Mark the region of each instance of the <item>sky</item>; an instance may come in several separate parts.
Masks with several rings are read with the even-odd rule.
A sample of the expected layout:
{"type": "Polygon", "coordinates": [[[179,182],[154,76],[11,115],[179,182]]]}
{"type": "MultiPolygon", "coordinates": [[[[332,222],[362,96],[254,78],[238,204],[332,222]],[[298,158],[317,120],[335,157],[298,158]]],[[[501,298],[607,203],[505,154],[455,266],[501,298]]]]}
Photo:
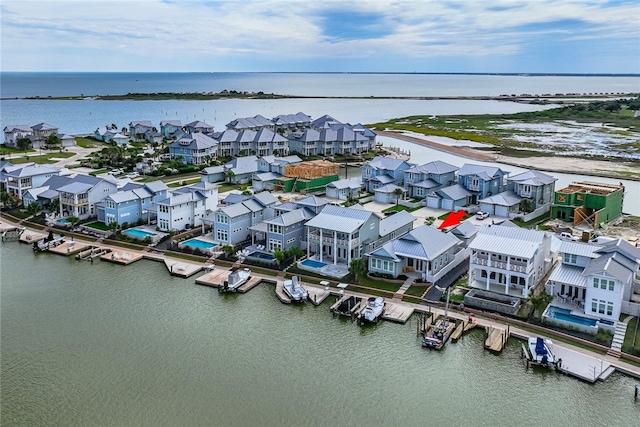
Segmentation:
{"type": "Polygon", "coordinates": [[[349,0],[224,0],[218,1],[164,0],[74,0],[64,1],[2,0],[0,4],[0,61],[2,71],[123,71],[176,72],[421,72],[444,73],[640,73],[640,2],[636,0],[349,0]]]}

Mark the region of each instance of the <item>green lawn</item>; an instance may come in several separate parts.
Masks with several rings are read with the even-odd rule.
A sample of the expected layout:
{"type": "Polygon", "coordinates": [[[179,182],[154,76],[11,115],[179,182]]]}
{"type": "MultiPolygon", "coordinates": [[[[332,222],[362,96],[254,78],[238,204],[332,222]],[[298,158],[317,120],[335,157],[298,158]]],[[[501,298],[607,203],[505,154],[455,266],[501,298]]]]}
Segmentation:
{"type": "Polygon", "coordinates": [[[640,329],[637,329],[638,317],[634,317],[628,324],[622,349],[624,352],[636,355],[640,355],[640,329]],[[634,340],[635,336],[635,348],[633,344],[634,340]]]}
{"type": "Polygon", "coordinates": [[[359,285],[366,287],[378,289],[391,292],[397,292],[402,285],[402,283],[390,283],[382,280],[378,280],[371,278],[367,276],[364,276],[359,279],[359,285]]]}
{"type": "Polygon", "coordinates": [[[45,164],[54,163],[57,161],[51,159],[68,158],[76,154],[75,153],[69,152],[57,152],[49,154],[41,155],[29,155],[26,157],[20,157],[7,159],[10,163],[15,164],[21,164],[30,162],[34,162],[38,164],[45,164]]]}
{"type": "Polygon", "coordinates": [[[181,180],[181,184],[180,182],[175,182],[167,184],[168,186],[173,188],[178,187],[182,187],[182,186],[194,184],[199,182],[202,180],[199,178],[193,178],[195,179],[181,180]]]}
{"type": "Polygon", "coordinates": [[[109,145],[101,142],[94,139],[83,137],[77,137],[75,138],[77,146],[84,148],[104,147],[111,146],[109,145]]]}
{"type": "Polygon", "coordinates": [[[514,219],[511,221],[520,227],[529,227],[536,224],[549,220],[550,216],[550,212],[547,212],[527,222],[525,222],[518,220],[514,219]]]}
{"type": "Polygon", "coordinates": [[[84,224],[85,226],[96,229],[104,231],[108,231],[109,229],[104,223],[95,221],[97,222],[90,223],[88,224],[84,224]]]}
{"type": "Polygon", "coordinates": [[[390,207],[383,210],[382,211],[383,213],[396,212],[407,210],[407,207],[399,205],[394,205],[390,207]]]}
{"type": "Polygon", "coordinates": [[[411,286],[405,291],[405,295],[409,295],[418,297],[422,297],[422,296],[429,286],[425,285],[417,285],[415,284],[411,286]]]}

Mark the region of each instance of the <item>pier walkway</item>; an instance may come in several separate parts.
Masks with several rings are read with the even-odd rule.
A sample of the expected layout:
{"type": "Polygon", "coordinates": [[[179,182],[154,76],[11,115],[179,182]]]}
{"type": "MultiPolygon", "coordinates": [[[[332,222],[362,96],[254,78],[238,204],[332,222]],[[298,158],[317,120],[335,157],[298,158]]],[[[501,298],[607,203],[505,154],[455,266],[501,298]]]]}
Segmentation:
{"type": "MultiPolygon", "coordinates": [[[[554,341],[554,350],[557,356],[562,359],[561,372],[591,382],[605,379],[615,370],[640,379],[640,368],[610,355],[600,354],[594,351],[563,342],[554,341]]],[[[114,253],[118,254],[117,264],[126,265],[142,258],[163,262],[171,274],[185,278],[205,269],[210,265],[209,259],[200,263],[171,257],[163,254],[140,250],[127,249],[119,246],[100,243],[89,243],[76,241],[72,246],[69,242],[65,242],[52,252],[67,256],[73,253],[90,255],[104,251],[101,259],[115,262],[114,253]],[[84,245],[85,249],[76,249],[84,245]],[[128,258],[122,254],[130,254],[128,258]]],[[[412,312],[427,313],[436,317],[444,315],[443,309],[406,302],[396,299],[386,301],[388,311],[385,315],[385,319],[402,323],[407,321],[412,312]]],[[[507,330],[509,336],[524,340],[538,336],[547,339],[551,338],[543,331],[531,332],[512,325],[507,326],[499,321],[484,317],[480,314],[473,314],[473,323],[465,323],[465,331],[472,327],[483,327],[486,331],[507,330]]],[[[338,301],[343,298],[352,295],[365,301],[370,295],[363,293],[312,284],[304,283],[310,294],[323,295],[323,301],[330,295],[336,296],[338,301]]],[[[20,234],[20,242],[31,244],[47,237],[48,233],[39,232],[29,229],[20,234]]],[[[197,279],[195,283],[216,286],[211,275],[224,270],[217,268],[197,279]]],[[[291,302],[282,289],[284,277],[277,277],[276,294],[282,302],[291,302]]],[[[274,276],[252,272],[253,286],[263,281],[273,283],[274,276]]],[[[449,309],[447,316],[467,322],[470,314],[449,309]]],[[[0,222],[0,230],[17,226],[3,218],[0,222]]],[[[507,339],[500,339],[504,343],[507,339]]]]}

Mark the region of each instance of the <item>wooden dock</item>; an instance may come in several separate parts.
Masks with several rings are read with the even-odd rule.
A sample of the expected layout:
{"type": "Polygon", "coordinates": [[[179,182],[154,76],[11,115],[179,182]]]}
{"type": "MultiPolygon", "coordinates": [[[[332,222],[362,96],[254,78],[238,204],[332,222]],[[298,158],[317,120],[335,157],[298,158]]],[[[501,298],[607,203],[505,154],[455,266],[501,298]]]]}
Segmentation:
{"type": "Polygon", "coordinates": [[[314,286],[304,285],[305,289],[307,290],[308,296],[309,301],[314,305],[318,306],[331,294],[329,289],[314,286]]]}
{"type": "Polygon", "coordinates": [[[244,284],[237,288],[237,292],[241,293],[245,293],[252,289],[260,283],[261,283],[262,279],[259,277],[250,277],[248,281],[244,284]]]}
{"type": "Polygon", "coordinates": [[[135,252],[124,251],[119,249],[118,251],[114,250],[108,253],[106,253],[100,256],[101,260],[110,262],[122,265],[128,265],[143,258],[142,254],[135,252]]]}
{"type": "Polygon", "coordinates": [[[92,262],[94,258],[99,257],[111,252],[111,249],[98,246],[89,245],[89,247],[81,251],[74,257],[78,260],[86,260],[92,262]]]}
{"type": "Polygon", "coordinates": [[[195,279],[195,283],[201,285],[213,287],[218,288],[224,280],[226,280],[229,273],[227,269],[214,268],[207,273],[195,279]]]}
{"type": "Polygon", "coordinates": [[[406,305],[403,305],[390,302],[385,302],[385,308],[381,317],[382,319],[387,320],[394,322],[403,324],[407,322],[407,321],[414,312],[414,308],[406,305]]]}
{"type": "Polygon", "coordinates": [[[495,352],[501,352],[503,349],[509,337],[509,327],[503,328],[498,327],[494,326],[487,326],[485,329],[487,336],[484,345],[485,348],[495,352]]]}
{"type": "Polygon", "coordinates": [[[90,244],[84,242],[74,241],[67,241],[55,247],[50,248],[49,251],[56,254],[68,256],[70,255],[74,255],[89,248],[90,244]]]}
{"type": "Polygon", "coordinates": [[[278,279],[276,283],[276,295],[281,302],[287,304],[291,304],[291,300],[284,291],[284,280],[278,279]]]}
{"type": "Polygon", "coordinates": [[[28,231],[26,231],[20,234],[19,242],[23,243],[27,243],[31,244],[47,238],[48,234],[36,232],[28,231]]]}
{"type": "MultiPolygon", "coordinates": [[[[164,262],[171,275],[184,278],[187,278],[200,271],[205,267],[201,264],[197,264],[184,261],[177,261],[170,259],[165,259],[164,262]]],[[[142,255],[139,256],[142,257],[142,255]]]]}

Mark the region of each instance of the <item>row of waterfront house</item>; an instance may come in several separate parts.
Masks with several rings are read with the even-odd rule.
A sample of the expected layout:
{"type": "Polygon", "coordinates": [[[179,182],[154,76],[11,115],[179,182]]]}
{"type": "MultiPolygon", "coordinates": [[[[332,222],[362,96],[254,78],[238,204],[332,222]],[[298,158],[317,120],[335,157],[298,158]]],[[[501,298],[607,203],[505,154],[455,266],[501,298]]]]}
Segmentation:
{"type": "MultiPolygon", "coordinates": [[[[95,219],[105,223],[154,223],[160,232],[199,227],[215,243],[267,254],[294,247],[300,247],[308,255],[299,267],[329,276],[340,277],[346,275],[353,259],[365,259],[368,271],[394,278],[407,277],[447,286],[459,276],[461,270],[469,272],[469,304],[506,312],[514,309],[537,288],[542,286],[555,298],[551,308],[544,311],[548,321],[580,328],[592,333],[600,328],[613,328],[621,313],[638,315],[640,311],[640,250],[622,239],[593,243],[558,239],[553,233],[519,228],[494,209],[492,223],[478,228],[469,220],[444,230],[423,224],[407,211],[385,216],[366,209],[364,205],[342,206],[339,199],[309,195],[282,200],[267,191],[244,195],[231,193],[219,201],[218,188],[204,173],[201,182],[173,190],[161,181],[138,183],[105,175],[94,177],[47,165],[3,163],[0,167],[0,181],[3,187],[27,206],[32,203],[50,205],[57,199],[58,207],[53,221],[73,215],[83,220],[95,219]],[[496,303],[495,294],[505,298],[503,303],[496,303]]],[[[609,210],[610,194],[624,191],[594,183],[576,183],[555,193],[551,206],[559,212],[571,209],[574,224],[583,220],[584,209],[609,210]],[[584,207],[595,197],[601,207],[584,207]]],[[[528,194],[546,194],[549,190],[539,189],[554,183],[547,175],[532,171],[511,177],[514,184],[529,185],[524,195],[510,189],[508,177],[505,188],[523,199],[528,194]]],[[[487,188],[502,188],[503,182],[492,184],[492,177],[501,173],[490,167],[482,171],[480,165],[464,165],[453,178],[462,189],[469,178],[464,171],[473,170],[475,175],[469,181],[481,190],[483,180],[490,183],[487,188]]],[[[376,157],[364,167],[360,190],[376,183],[382,169],[389,175],[398,161],[376,157]]],[[[398,186],[406,191],[417,181],[416,175],[437,169],[448,175],[453,170],[445,164],[409,166],[398,186]]],[[[277,164],[273,158],[254,159],[266,165],[277,164]]],[[[475,202],[482,207],[484,199],[479,192],[475,202]]],[[[443,181],[441,185],[449,186],[451,180],[443,181]]],[[[421,203],[429,205],[426,197],[421,203]]]]}

